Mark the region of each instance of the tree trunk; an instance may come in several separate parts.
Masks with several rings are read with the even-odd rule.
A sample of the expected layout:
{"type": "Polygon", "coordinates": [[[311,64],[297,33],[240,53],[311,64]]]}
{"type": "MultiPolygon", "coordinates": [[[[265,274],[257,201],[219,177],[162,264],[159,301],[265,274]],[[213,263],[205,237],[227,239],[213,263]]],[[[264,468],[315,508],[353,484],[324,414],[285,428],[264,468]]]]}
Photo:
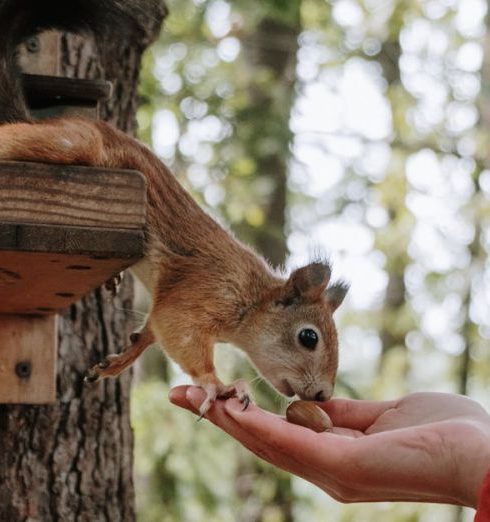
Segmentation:
{"type": "MultiPolygon", "coordinates": [[[[236,137],[243,143],[256,163],[257,178],[264,177],[270,180],[272,189],[267,201],[262,208],[266,221],[260,228],[248,227],[244,222],[238,227],[240,236],[249,238],[258,250],[274,266],[284,265],[287,254],[286,231],[287,180],[289,152],[292,135],[289,126],[290,115],[294,100],[295,70],[297,61],[298,39],[300,31],[299,9],[287,23],[276,17],[265,17],[254,31],[244,41],[244,52],[250,67],[258,73],[265,70],[271,75],[271,83],[266,86],[253,84],[249,87],[250,107],[236,118],[245,129],[248,125],[254,132],[243,136],[239,126],[236,137]],[[266,142],[273,142],[277,145],[268,149],[261,145],[266,142]]],[[[242,505],[236,520],[240,522],[263,521],[270,517],[281,522],[291,522],[293,518],[293,494],[291,477],[261,463],[247,455],[240,455],[236,476],[236,491],[242,505]],[[258,476],[274,485],[274,494],[266,500],[257,489],[258,476]]],[[[258,402],[263,404],[268,400],[274,404],[268,389],[258,402]]]]}
{"type": "MultiPolygon", "coordinates": [[[[475,229],[473,239],[468,248],[471,258],[467,271],[468,271],[466,292],[463,296],[463,322],[461,331],[464,341],[464,347],[456,377],[457,392],[464,395],[470,395],[469,383],[472,373],[472,354],[473,348],[481,340],[478,330],[478,325],[471,319],[470,310],[473,293],[472,285],[484,276],[485,269],[486,255],[482,240],[482,226],[480,222],[481,218],[484,214],[487,203],[480,187],[479,178],[481,170],[474,177],[474,193],[471,203],[471,213],[475,229]]],[[[480,132],[487,136],[490,123],[490,97],[489,93],[490,81],[490,18],[487,13],[486,20],[486,34],[483,43],[485,57],[481,73],[481,87],[478,105],[480,116],[480,132]]],[[[463,507],[455,508],[454,522],[463,522],[465,518],[463,507]]],[[[488,151],[484,154],[482,167],[489,168],[490,164],[490,155],[488,151]]]]}
{"type": "MultiPolygon", "coordinates": [[[[386,269],[388,277],[388,282],[381,317],[380,337],[382,346],[382,351],[379,363],[379,376],[383,379],[384,371],[392,351],[397,350],[404,360],[398,369],[398,376],[399,382],[405,382],[409,367],[405,344],[405,336],[407,332],[399,318],[403,316],[406,305],[406,291],[404,277],[408,261],[407,249],[408,237],[402,242],[399,238],[404,236],[399,231],[405,229],[407,225],[405,212],[400,210],[406,191],[406,181],[403,173],[399,172],[399,166],[395,160],[385,182],[387,186],[383,194],[384,202],[390,216],[390,223],[378,234],[378,241],[382,250],[386,253],[388,261],[386,269]],[[396,245],[389,238],[397,237],[396,245]]],[[[396,92],[401,87],[401,80],[399,64],[401,53],[401,48],[399,40],[399,24],[395,23],[400,14],[397,9],[392,13],[390,25],[398,28],[391,31],[386,41],[383,42],[379,59],[390,92],[396,92]]],[[[396,107],[392,105],[392,111],[396,111],[396,107]]]]}
{"type": "MultiPolygon", "coordinates": [[[[135,519],[132,468],[133,437],[129,419],[129,398],[130,374],[93,385],[83,384],[84,373],[90,366],[108,354],[121,351],[132,328],[129,311],[132,307],[133,292],[131,278],[124,281],[119,294],[112,302],[104,290],[98,289],[73,306],[60,318],[57,387],[57,403],[44,406],[0,405],[0,520],[5,522],[30,521],[130,521],[135,519]]],[[[112,122],[120,128],[131,133],[135,131],[135,111],[137,104],[137,84],[141,55],[145,47],[157,34],[164,12],[163,5],[160,12],[149,15],[145,42],[124,34],[125,41],[115,39],[101,43],[98,55],[92,42],[72,35],[62,36],[62,75],[84,78],[104,78],[114,82],[113,98],[101,108],[101,117],[112,122]]]]}
{"type": "Polygon", "coordinates": [[[283,265],[287,255],[286,232],[287,176],[290,144],[293,139],[289,124],[291,110],[294,100],[295,71],[297,60],[298,40],[300,29],[298,9],[293,21],[286,23],[278,19],[267,17],[262,20],[255,31],[244,40],[244,52],[250,67],[258,76],[260,72],[266,70],[271,77],[270,85],[253,84],[249,87],[250,105],[243,114],[238,115],[239,126],[237,130],[237,137],[250,153],[256,163],[257,176],[270,180],[272,189],[263,210],[266,220],[262,227],[248,230],[246,224],[242,224],[239,228],[243,238],[249,236],[257,248],[273,266],[283,265]],[[242,135],[240,127],[254,129],[252,134],[242,135]],[[264,147],[266,142],[272,142],[276,146],[264,147]]]}

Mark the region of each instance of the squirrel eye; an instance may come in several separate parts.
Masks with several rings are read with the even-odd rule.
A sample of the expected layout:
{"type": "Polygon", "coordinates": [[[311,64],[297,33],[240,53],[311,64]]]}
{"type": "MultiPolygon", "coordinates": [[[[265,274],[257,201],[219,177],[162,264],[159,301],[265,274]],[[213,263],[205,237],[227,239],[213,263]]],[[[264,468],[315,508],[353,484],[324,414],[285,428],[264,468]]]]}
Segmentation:
{"type": "Polygon", "coordinates": [[[298,337],[300,344],[307,348],[311,350],[315,349],[318,342],[318,335],[314,330],[310,329],[304,329],[299,332],[298,337]]]}

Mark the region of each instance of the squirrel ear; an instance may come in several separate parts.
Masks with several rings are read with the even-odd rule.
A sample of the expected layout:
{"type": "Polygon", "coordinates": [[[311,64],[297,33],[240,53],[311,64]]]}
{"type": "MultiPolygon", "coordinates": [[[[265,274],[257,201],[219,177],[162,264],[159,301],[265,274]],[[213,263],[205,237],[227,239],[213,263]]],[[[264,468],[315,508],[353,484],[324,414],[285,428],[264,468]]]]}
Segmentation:
{"type": "Polygon", "coordinates": [[[290,304],[296,300],[302,300],[313,301],[319,298],[325,290],[328,284],[331,273],[330,267],[327,263],[315,262],[296,270],[292,273],[285,285],[285,293],[283,303],[290,304]]]}
{"type": "Polygon", "coordinates": [[[343,301],[349,289],[349,284],[345,282],[341,281],[332,285],[327,288],[326,293],[327,302],[329,303],[333,313],[343,301]]]}

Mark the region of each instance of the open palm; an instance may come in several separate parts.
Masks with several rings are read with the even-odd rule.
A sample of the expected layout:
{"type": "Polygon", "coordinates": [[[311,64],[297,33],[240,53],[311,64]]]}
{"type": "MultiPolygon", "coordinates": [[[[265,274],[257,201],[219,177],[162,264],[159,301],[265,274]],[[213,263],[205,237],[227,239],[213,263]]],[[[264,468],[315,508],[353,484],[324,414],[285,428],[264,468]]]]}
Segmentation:
{"type": "MultiPolygon", "coordinates": [[[[235,399],[217,402],[209,412],[207,418],[239,441],[258,456],[317,485],[333,497],[343,502],[401,500],[437,502],[475,506],[480,485],[490,464],[490,417],[478,404],[462,396],[436,393],[416,393],[395,401],[359,401],[336,399],[319,404],[330,416],[334,425],[333,432],[318,434],[306,428],[290,424],[282,417],[272,414],[252,405],[245,412],[241,403],[235,399]]],[[[197,387],[178,387],[171,391],[170,401],[195,411],[204,399],[204,393],[197,387]]]]}

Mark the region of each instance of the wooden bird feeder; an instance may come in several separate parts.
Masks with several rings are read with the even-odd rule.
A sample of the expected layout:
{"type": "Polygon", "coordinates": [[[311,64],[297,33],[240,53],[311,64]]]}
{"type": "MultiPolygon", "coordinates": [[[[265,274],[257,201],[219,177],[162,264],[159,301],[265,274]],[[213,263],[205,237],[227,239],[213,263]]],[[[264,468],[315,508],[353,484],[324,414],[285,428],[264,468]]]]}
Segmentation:
{"type": "MultiPolygon", "coordinates": [[[[57,337],[57,313],[133,264],[143,256],[146,194],[146,184],[143,175],[134,171],[5,161],[0,163],[0,403],[47,403],[55,400],[57,337]]],[[[24,75],[25,91],[35,117],[40,118],[62,114],[72,114],[96,117],[99,101],[108,97],[111,89],[109,82],[80,80],[34,75],[24,75]]],[[[37,46],[40,56],[43,48],[55,49],[53,33],[49,33],[37,46]]]]}

